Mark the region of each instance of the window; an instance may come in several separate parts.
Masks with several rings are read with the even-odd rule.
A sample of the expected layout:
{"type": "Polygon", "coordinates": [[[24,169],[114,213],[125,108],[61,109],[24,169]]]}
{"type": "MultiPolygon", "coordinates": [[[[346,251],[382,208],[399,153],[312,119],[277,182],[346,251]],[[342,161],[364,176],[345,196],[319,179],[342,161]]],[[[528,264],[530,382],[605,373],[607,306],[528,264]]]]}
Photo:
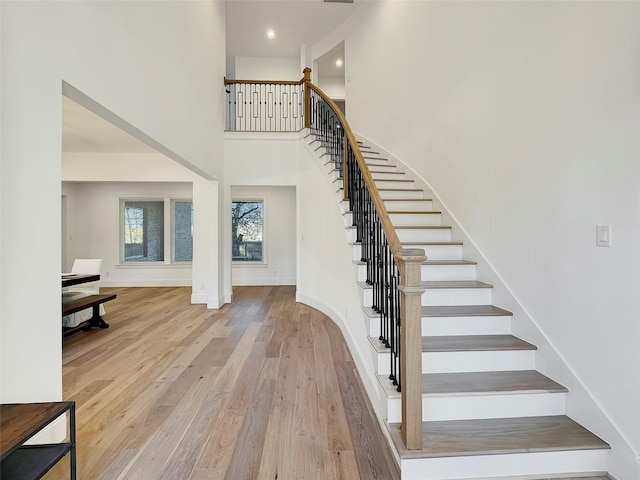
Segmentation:
{"type": "Polygon", "coordinates": [[[174,253],[173,260],[179,262],[192,261],[193,253],[193,203],[190,201],[176,201],[173,202],[173,212],[174,222],[173,235],[174,253]]]}
{"type": "Polygon", "coordinates": [[[123,256],[124,262],[159,262],[164,261],[164,201],[132,201],[126,200],[124,204],[124,252],[123,256]]]}
{"type": "Polygon", "coordinates": [[[263,200],[255,201],[232,201],[232,260],[236,262],[263,262],[263,200]]]}
{"type": "Polygon", "coordinates": [[[193,258],[193,202],[189,200],[164,198],[165,199],[121,200],[122,222],[122,263],[157,262],[167,263],[176,262],[191,262],[193,258]]]}

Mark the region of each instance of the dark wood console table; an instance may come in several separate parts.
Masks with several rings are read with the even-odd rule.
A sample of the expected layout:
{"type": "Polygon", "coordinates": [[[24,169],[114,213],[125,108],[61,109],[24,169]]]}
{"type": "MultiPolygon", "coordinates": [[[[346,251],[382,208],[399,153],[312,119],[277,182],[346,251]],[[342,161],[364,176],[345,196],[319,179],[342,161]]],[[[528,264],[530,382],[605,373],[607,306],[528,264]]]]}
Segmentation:
{"type": "Polygon", "coordinates": [[[75,422],[75,401],[65,402],[31,403],[17,404],[0,404],[0,472],[3,480],[38,480],[69,452],[70,470],[70,480],[76,480],[76,445],[75,422]],[[62,443],[38,445],[23,445],[26,441],[67,412],[69,412],[68,435],[67,441],[62,443]]]}

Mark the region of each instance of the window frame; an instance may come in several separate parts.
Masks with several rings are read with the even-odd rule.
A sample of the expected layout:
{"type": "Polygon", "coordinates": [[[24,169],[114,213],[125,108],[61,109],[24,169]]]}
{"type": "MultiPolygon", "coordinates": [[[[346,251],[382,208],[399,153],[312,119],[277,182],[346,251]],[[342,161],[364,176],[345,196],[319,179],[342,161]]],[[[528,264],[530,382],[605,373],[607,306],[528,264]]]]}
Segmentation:
{"type": "Polygon", "coordinates": [[[232,232],[232,224],[233,220],[232,209],[234,203],[243,202],[247,202],[262,203],[262,260],[233,260],[233,238],[231,238],[231,262],[233,268],[245,266],[249,268],[254,267],[266,267],[268,262],[267,257],[268,248],[267,247],[267,199],[264,197],[239,197],[234,197],[231,199],[230,218],[229,231],[232,232]]]}
{"type": "MultiPolygon", "coordinates": [[[[150,267],[154,267],[174,265],[192,265],[193,257],[191,261],[175,261],[175,234],[174,230],[175,222],[175,202],[191,202],[195,211],[195,206],[192,198],[184,197],[162,196],[151,196],[137,197],[128,195],[119,198],[119,266],[150,267]],[[164,260],[160,261],[125,261],[125,206],[126,202],[162,202],[164,207],[163,214],[163,254],[164,260]]],[[[195,225],[195,217],[192,224],[195,225]]]]}
{"type": "Polygon", "coordinates": [[[193,242],[194,236],[195,214],[195,206],[192,199],[173,197],[170,200],[170,227],[171,239],[170,244],[171,254],[170,259],[172,264],[192,264],[193,260],[193,242]],[[192,212],[191,213],[191,229],[192,251],[192,260],[175,260],[176,240],[176,219],[175,217],[176,211],[175,207],[176,203],[191,203],[192,212]]]}

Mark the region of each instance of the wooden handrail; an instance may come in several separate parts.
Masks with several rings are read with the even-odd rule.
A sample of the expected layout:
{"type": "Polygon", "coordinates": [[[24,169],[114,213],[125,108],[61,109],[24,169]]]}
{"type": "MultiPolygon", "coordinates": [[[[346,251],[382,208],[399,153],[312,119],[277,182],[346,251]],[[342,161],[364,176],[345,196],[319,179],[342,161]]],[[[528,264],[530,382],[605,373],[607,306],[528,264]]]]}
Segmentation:
{"type": "Polygon", "coordinates": [[[338,117],[345,131],[345,136],[352,148],[357,162],[359,166],[377,212],[380,217],[382,225],[391,249],[394,255],[400,257],[402,254],[402,245],[393,226],[383,201],[380,196],[374,181],[353,133],[344,116],[333,100],[326,96],[326,94],[313,84],[310,84],[310,88],[316,92],[322,99],[330,105],[338,117]]]}
{"type": "MultiPolygon", "coordinates": [[[[422,367],[421,296],[424,291],[421,281],[421,265],[426,259],[423,249],[403,249],[389,215],[354,135],[342,112],[333,101],[317,87],[308,81],[309,88],[317,94],[334,110],[345,132],[345,142],[344,151],[347,152],[347,142],[350,144],[382,226],[400,274],[401,316],[401,378],[402,424],[401,435],[406,448],[410,450],[418,450],[423,448],[422,423],[422,367]]],[[[305,118],[309,118],[306,105],[311,103],[305,89],[305,118]]],[[[347,175],[343,177],[345,197],[348,198],[347,187],[347,175]]]]}
{"type": "Polygon", "coordinates": [[[260,80],[244,80],[228,79],[224,77],[224,85],[233,84],[264,84],[287,85],[302,85],[304,82],[304,78],[299,81],[282,81],[260,80]]]}

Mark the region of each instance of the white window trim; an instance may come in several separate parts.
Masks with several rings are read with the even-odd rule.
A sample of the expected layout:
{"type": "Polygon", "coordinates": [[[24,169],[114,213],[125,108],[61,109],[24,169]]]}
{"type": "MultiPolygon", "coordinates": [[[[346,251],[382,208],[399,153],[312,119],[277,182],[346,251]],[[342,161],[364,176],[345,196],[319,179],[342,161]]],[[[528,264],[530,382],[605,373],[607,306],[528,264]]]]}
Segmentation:
{"type": "Polygon", "coordinates": [[[155,268],[159,267],[176,266],[191,266],[194,261],[173,261],[175,248],[173,228],[175,224],[174,211],[173,206],[176,201],[181,202],[193,202],[192,198],[184,197],[148,196],[139,197],[128,195],[119,197],[119,263],[114,266],[119,267],[151,267],[155,268]],[[126,201],[139,202],[164,202],[164,261],[151,261],[137,262],[124,260],[124,210],[126,201]]]}

